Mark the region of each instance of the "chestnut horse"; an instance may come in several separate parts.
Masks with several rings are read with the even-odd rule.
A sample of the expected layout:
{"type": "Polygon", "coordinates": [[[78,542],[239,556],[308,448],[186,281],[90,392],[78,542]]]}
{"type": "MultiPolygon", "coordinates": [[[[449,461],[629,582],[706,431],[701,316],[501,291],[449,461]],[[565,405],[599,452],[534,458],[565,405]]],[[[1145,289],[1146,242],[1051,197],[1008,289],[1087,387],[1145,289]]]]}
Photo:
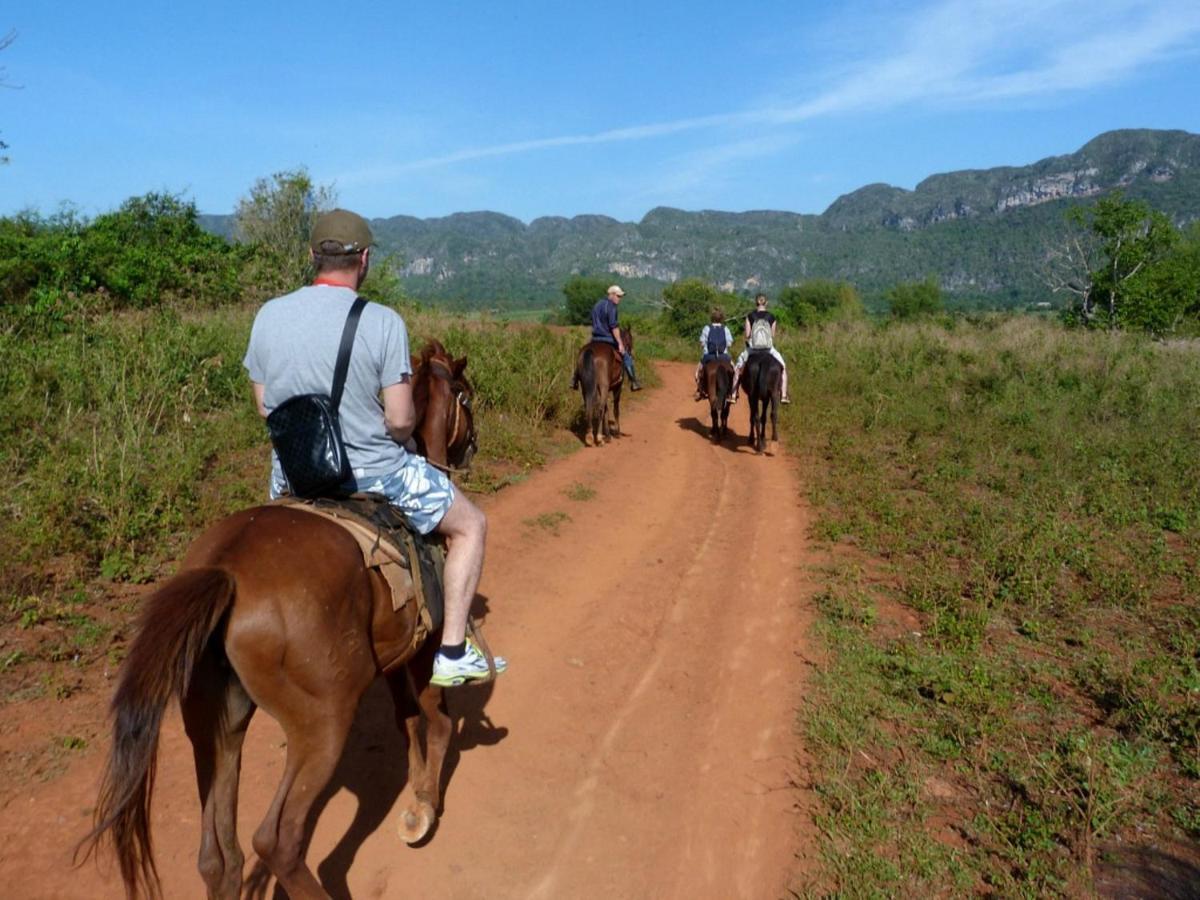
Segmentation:
{"type": "Polygon", "coordinates": [[[726,359],[712,359],[703,365],[700,382],[709,402],[711,422],[710,437],[715,441],[719,441],[728,432],[729,404],[727,400],[732,392],[734,371],[733,364],[726,359]]]}
{"type": "MultiPolygon", "coordinates": [[[[193,753],[202,808],[199,869],[211,898],[238,898],[242,888],[244,859],[236,831],[237,798],[243,739],[254,712],[260,707],[280,722],[287,738],[286,769],[268,812],[251,839],[254,849],[292,900],[328,896],[304,861],[310,810],[336,768],[362,694],[377,676],[385,677],[409,743],[409,774],[416,798],[400,818],[399,835],[410,844],[427,836],[437,819],[442,768],[452,729],[441,689],[429,683],[440,634],[414,647],[418,618],[414,598],[394,612],[389,587],[378,570],[365,568],[361,547],[339,525],[296,508],[260,505],[219,520],[191,545],[177,574],[149,596],[142,609],[139,628],[124,661],[112,703],[113,739],[90,834],[81,845],[89,856],[101,843],[112,842],[127,893],[157,895],[160,886],[151,847],[150,812],[161,720],[170,698],[177,695],[193,753]]],[[[443,385],[459,383],[437,374],[439,354],[422,355],[431,374],[424,427],[438,408],[443,385]]],[[[459,441],[436,431],[425,436],[426,447],[454,448],[459,441]]],[[[460,378],[465,359],[448,366],[460,378]]]]}
{"type": "Polygon", "coordinates": [[[767,416],[769,411],[772,430],[772,441],[778,441],[777,420],[781,389],[782,365],[767,351],[752,351],[741,373],[741,385],[747,396],[750,418],[749,438],[748,443],[759,453],[764,452],[766,444],[765,431],[767,416]]]}
{"type": "Polygon", "coordinates": [[[432,464],[448,473],[469,470],[477,445],[472,406],[474,391],[464,374],[468,357],[453,359],[440,342],[431,339],[423,348],[419,357],[413,357],[413,395],[418,424],[413,433],[419,450],[432,464]]]}
{"type": "MultiPolygon", "coordinates": [[[[585,409],[585,423],[584,442],[586,446],[589,431],[595,446],[601,446],[601,434],[605,442],[620,434],[620,398],[625,367],[615,345],[601,341],[592,341],[579,350],[574,378],[580,389],[585,409]],[[608,400],[611,395],[613,406],[614,427],[610,433],[608,417],[608,400]]],[[[632,354],[633,338],[630,328],[621,327],[621,336],[626,350],[632,354]]]]}

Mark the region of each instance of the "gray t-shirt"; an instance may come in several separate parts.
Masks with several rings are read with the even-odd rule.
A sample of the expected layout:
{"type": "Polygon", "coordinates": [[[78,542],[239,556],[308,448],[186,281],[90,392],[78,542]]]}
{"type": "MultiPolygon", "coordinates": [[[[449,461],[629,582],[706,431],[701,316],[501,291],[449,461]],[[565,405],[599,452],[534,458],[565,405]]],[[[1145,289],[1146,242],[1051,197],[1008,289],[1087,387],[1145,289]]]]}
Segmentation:
{"type": "MultiPolygon", "coordinates": [[[[330,394],[343,325],[356,295],[350,288],[315,284],[269,301],[257,312],[244,362],[251,380],[264,386],[264,404],[268,413],[291,396],[312,393],[330,394]]],[[[388,308],[371,302],[364,309],[359,320],[339,412],[343,437],[356,480],[391,473],[402,466],[407,452],[387,434],[380,394],[381,389],[401,382],[412,371],[406,325],[399,314],[388,308]]]]}

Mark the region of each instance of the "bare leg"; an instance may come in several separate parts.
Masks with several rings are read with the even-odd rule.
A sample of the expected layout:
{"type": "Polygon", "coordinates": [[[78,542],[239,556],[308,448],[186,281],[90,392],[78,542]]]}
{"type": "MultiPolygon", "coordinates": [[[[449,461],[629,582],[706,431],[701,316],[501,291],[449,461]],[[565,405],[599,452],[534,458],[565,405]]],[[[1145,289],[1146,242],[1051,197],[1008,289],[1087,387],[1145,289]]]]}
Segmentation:
{"type": "Polygon", "coordinates": [[[465,639],[466,625],[482,571],[486,541],[487,523],[485,515],[460,491],[456,491],[452,505],[435,530],[447,538],[447,550],[444,573],[445,610],[442,643],[452,645],[459,644],[465,639]]]}
{"type": "Polygon", "coordinates": [[[782,368],[781,383],[781,389],[782,395],[781,402],[786,403],[790,403],[790,399],[788,389],[788,371],[786,366],[782,368]]]}

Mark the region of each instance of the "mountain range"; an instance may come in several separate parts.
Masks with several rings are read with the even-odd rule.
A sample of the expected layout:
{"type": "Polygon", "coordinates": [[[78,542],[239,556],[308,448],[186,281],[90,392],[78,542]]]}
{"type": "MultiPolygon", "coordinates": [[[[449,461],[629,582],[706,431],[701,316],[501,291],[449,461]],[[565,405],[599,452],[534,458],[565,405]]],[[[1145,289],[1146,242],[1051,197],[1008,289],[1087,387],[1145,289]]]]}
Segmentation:
{"type": "MultiPolygon", "coordinates": [[[[575,273],[619,280],[634,298],[656,296],[665,282],[698,276],[734,293],[769,292],[810,277],[852,281],[870,303],[894,283],[936,275],[952,304],[1003,307],[1048,299],[1041,275],[1043,259],[1067,234],[1064,209],[1116,189],[1147,202],[1181,224],[1200,219],[1200,135],[1182,131],[1120,130],[1103,133],[1075,152],[1026,165],[934,174],[911,190],[875,183],[839,197],[820,215],[773,211],[723,212],[654,208],[635,224],[599,215],[538,218],[529,223],[495,212],[466,212],[426,220],[402,215],[370,221],[380,251],[397,257],[406,289],[415,296],[465,308],[531,308],[560,304],[562,283],[575,273]]],[[[201,221],[215,232],[230,233],[230,216],[204,216],[201,221]]]]}

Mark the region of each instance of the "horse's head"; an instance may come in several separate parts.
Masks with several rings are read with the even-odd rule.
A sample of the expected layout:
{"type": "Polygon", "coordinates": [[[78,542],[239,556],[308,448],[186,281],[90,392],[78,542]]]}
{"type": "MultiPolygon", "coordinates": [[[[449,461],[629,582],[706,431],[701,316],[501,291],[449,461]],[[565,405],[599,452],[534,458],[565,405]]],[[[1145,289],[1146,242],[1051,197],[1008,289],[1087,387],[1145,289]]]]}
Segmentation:
{"type": "Polygon", "coordinates": [[[633,336],[631,327],[620,326],[620,331],[623,344],[626,351],[633,355],[633,336]]]}
{"type": "Polygon", "coordinates": [[[413,392],[418,422],[413,432],[421,451],[431,463],[445,471],[468,470],[477,447],[472,408],[474,391],[465,374],[467,356],[454,359],[440,342],[431,339],[422,349],[419,359],[414,366],[413,392]]]}

